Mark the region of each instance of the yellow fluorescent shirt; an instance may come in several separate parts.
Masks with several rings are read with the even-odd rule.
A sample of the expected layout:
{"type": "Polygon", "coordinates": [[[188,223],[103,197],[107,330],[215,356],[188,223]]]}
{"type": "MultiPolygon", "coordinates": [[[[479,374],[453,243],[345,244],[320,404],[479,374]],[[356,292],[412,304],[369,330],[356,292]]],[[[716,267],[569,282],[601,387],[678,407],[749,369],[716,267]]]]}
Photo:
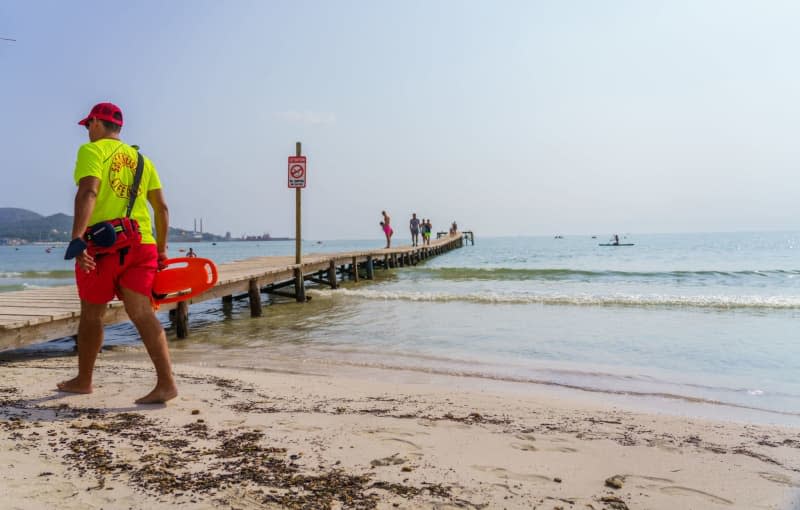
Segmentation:
{"type": "MultiPolygon", "coordinates": [[[[136,169],[137,155],[136,149],[118,140],[103,139],[83,145],[79,148],[74,173],[76,186],[83,177],[97,177],[101,181],[95,206],[89,222],[90,225],[125,216],[136,169]]],[[[155,244],[150,213],[147,204],[147,192],[162,188],[161,183],[155,168],[149,159],[145,158],[143,172],[136,200],[130,216],[140,224],[143,244],[155,244]]]]}

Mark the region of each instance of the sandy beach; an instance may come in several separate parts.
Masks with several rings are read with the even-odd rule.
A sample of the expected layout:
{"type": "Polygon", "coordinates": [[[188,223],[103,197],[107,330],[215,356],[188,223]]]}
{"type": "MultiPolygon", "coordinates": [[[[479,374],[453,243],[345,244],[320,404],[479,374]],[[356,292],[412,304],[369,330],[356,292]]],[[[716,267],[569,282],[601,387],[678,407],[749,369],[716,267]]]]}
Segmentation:
{"type": "Polygon", "coordinates": [[[55,384],[75,371],[74,359],[60,358],[4,362],[0,396],[0,476],[4,508],[272,508],[431,508],[648,509],[788,509],[800,483],[800,434],[797,430],[639,413],[542,395],[530,384],[525,391],[504,392],[492,387],[480,389],[454,376],[432,383],[390,382],[377,371],[333,376],[312,368],[290,371],[236,370],[175,364],[181,395],[167,405],[136,406],[132,402],[154,383],[150,365],[111,356],[99,359],[93,395],[70,395],[54,391],[55,384]]]}

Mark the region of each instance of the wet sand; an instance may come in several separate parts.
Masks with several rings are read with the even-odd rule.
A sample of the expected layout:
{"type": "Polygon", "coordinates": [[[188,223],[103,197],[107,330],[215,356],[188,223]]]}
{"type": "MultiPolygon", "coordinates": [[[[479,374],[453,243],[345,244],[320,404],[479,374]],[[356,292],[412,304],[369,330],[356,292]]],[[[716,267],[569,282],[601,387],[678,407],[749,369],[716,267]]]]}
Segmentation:
{"type": "Polygon", "coordinates": [[[800,486],[800,430],[641,413],[536,393],[536,385],[529,385],[530,393],[476,387],[455,377],[439,378],[436,383],[390,382],[377,371],[358,377],[320,372],[235,370],[175,364],[180,396],[166,405],[136,405],[132,402],[155,384],[151,365],[110,356],[98,360],[93,395],[73,395],[54,391],[56,383],[74,375],[76,360],[69,358],[14,361],[0,364],[4,376],[0,385],[0,478],[4,508],[278,508],[375,508],[702,509],[790,509],[800,486]]]}

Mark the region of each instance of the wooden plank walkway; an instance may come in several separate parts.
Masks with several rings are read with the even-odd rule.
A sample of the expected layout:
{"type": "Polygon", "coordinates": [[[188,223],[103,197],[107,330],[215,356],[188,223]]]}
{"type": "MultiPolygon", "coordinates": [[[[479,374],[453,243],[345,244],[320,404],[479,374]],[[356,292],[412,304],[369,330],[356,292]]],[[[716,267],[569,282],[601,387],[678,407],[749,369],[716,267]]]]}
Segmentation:
{"type": "MultiPolygon", "coordinates": [[[[401,246],[396,248],[338,253],[304,255],[302,265],[296,265],[294,256],[257,257],[218,265],[218,282],[214,288],[187,301],[161,306],[160,311],[176,309],[171,314],[179,337],[185,337],[188,332],[187,326],[188,308],[190,304],[220,298],[229,302],[236,296],[246,295],[251,300],[251,315],[261,315],[261,292],[301,298],[304,294],[303,290],[289,294],[278,289],[296,285],[298,271],[302,282],[308,280],[336,288],[343,277],[357,281],[361,278],[371,279],[375,266],[387,268],[410,265],[464,245],[465,239],[471,240],[471,231],[469,237],[460,234],[432,240],[430,246],[401,246]]],[[[80,314],[80,303],[75,285],[0,293],[0,351],[58,338],[76,335],[80,314]]],[[[129,321],[121,301],[115,300],[108,304],[104,322],[108,325],[129,321]]]]}

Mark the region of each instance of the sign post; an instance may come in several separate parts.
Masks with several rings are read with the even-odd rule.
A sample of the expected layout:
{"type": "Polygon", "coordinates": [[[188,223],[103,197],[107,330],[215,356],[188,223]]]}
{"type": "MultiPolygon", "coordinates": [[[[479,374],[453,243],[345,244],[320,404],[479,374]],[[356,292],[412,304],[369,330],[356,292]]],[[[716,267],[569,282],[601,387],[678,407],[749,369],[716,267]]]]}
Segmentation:
{"type": "Polygon", "coordinates": [[[302,249],[301,245],[302,241],[301,226],[301,190],[306,187],[306,157],[301,155],[301,142],[296,142],[296,155],[288,157],[288,188],[295,188],[296,206],[295,252],[296,250],[295,263],[297,267],[295,270],[295,278],[296,300],[303,303],[306,299],[304,289],[304,277],[302,271],[302,249]]]}

